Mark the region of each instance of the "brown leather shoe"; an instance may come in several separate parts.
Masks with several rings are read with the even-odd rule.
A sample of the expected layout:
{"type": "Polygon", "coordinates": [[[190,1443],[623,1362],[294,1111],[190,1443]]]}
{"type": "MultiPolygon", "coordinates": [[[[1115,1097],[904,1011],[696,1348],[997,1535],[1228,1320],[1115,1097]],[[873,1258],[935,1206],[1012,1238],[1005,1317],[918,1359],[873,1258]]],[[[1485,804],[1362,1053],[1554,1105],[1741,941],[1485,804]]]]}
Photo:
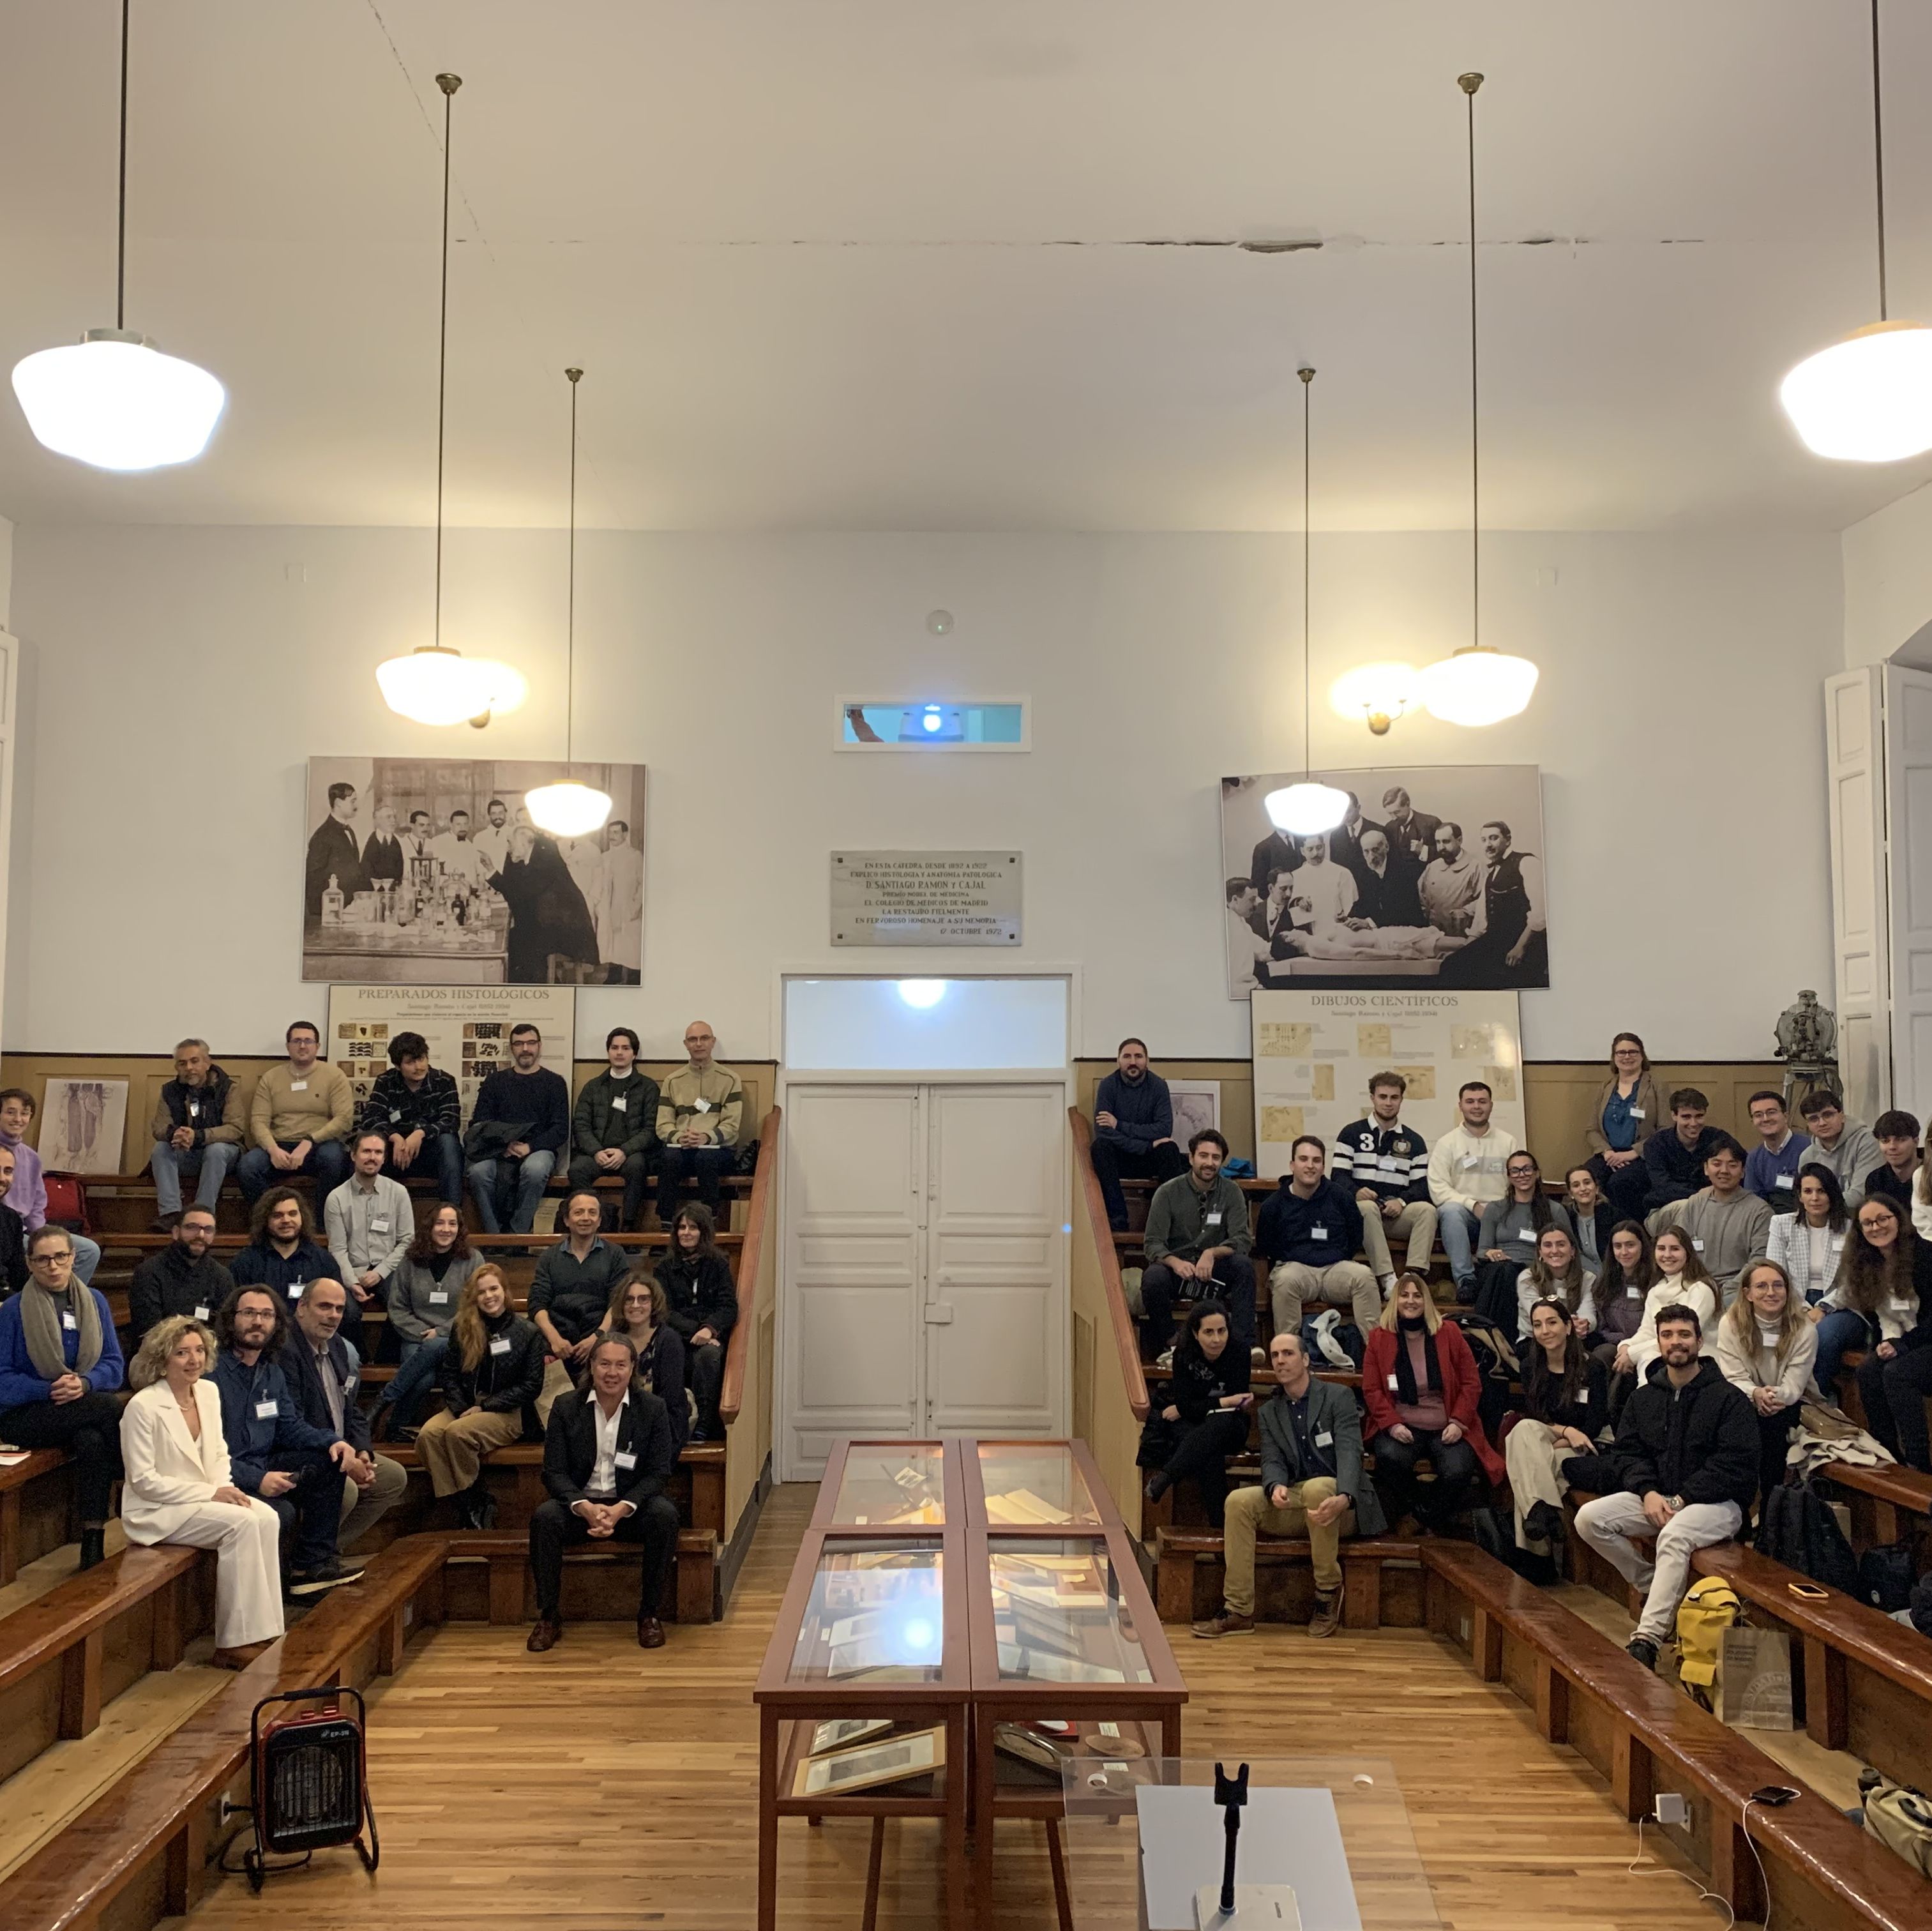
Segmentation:
{"type": "Polygon", "coordinates": [[[274,1639],[268,1639],[232,1648],[217,1648],[211,1659],[214,1666],[235,1671],[245,1670],[270,1647],[274,1639]]]}
{"type": "Polygon", "coordinates": [[[1208,1640],[1252,1634],[1256,1626],[1253,1618],[1225,1608],[1216,1617],[1192,1624],[1192,1634],[1198,1639],[1208,1640]]]}
{"type": "Polygon", "coordinates": [[[531,1653],[539,1653],[549,1650],[561,1641],[562,1633],[561,1622],[540,1617],[535,1624],[526,1641],[526,1649],[531,1653]]]}
{"type": "Polygon", "coordinates": [[[661,1620],[656,1616],[644,1616],[639,1619],[637,1626],[638,1645],[642,1648],[652,1649],[664,1647],[667,1638],[661,1620]]]}
{"type": "Polygon", "coordinates": [[[1333,1637],[1342,1626],[1342,1595],[1339,1589],[1328,1595],[1316,1594],[1314,1612],[1308,1626],[1310,1636],[1318,1638],[1333,1637]]]}

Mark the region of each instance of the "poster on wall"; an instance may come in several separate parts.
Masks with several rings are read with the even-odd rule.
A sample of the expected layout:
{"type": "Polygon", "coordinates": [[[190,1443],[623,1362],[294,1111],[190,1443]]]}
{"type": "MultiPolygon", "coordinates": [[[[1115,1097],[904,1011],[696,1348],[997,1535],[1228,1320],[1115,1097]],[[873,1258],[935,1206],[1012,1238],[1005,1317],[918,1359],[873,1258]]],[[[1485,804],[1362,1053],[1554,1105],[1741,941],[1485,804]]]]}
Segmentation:
{"type": "Polygon", "coordinates": [[[468,759],[324,757],[308,761],[304,824],[302,977],[308,981],[453,985],[640,984],[642,966],[646,772],[643,765],[468,759]],[[610,822],[586,837],[560,839],[532,825],[524,800],[527,791],[568,776],[606,791],[614,800],[610,822]]]}
{"type": "Polygon", "coordinates": [[[1424,984],[1492,990],[1549,984],[1545,851],[1538,767],[1515,765],[1398,768],[1319,773],[1322,781],[1349,792],[1352,809],[1342,825],[1322,836],[1298,839],[1275,830],[1264,806],[1268,793],[1298,781],[1300,773],[1225,777],[1220,781],[1222,887],[1231,999],[1246,999],[1257,987],[1310,985],[1397,990],[1424,984]]]}
{"type": "Polygon", "coordinates": [[[40,1118],[38,1151],[44,1165],[49,1170],[82,1174],[112,1174],[121,1171],[129,1088],[126,1078],[50,1078],[46,1081],[40,1118]]]}
{"type": "Polygon", "coordinates": [[[1492,1089],[1493,1121],[1526,1144],[1517,998],[1507,992],[1337,992],[1297,990],[1256,991],[1251,1001],[1257,1172],[1264,1179],[1276,1179],[1288,1168],[1292,1142],[1299,1134],[1313,1134],[1332,1146],[1340,1130],[1369,1115],[1368,1083],[1376,1074],[1392,1069],[1407,1083],[1401,1119],[1431,1145],[1460,1119],[1457,1095],[1464,1083],[1480,1080],[1492,1089]]]}
{"type": "Polygon", "coordinates": [[[431,1066],[449,1072],[458,1082],[464,1126],[467,1126],[478,1089],[490,1073],[510,1064],[509,1035],[514,1026],[534,1024],[542,1035],[544,1064],[570,1080],[574,1041],[574,993],[568,987],[425,987],[337,984],[330,989],[323,1056],[350,1081],[358,1106],[368,1098],[376,1079],[390,1068],[389,1044],[399,1033],[417,1032],[426,1041],[431,1066]]]}

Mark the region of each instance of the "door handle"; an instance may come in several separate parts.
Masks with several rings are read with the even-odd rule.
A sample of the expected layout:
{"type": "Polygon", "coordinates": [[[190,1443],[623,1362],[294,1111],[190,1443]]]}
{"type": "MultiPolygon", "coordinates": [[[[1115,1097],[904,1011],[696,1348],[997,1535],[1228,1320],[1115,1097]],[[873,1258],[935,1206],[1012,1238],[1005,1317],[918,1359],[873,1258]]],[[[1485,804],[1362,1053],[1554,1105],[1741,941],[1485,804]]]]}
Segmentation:
{"type": "Polygon", "coordinates": [[[924,1318],[928,1325],[941,1325],[951,1323],[954,1318],[954,1308],[950,1303],[934,1302],[926,1303],[924,1308],[924,1318]]]}

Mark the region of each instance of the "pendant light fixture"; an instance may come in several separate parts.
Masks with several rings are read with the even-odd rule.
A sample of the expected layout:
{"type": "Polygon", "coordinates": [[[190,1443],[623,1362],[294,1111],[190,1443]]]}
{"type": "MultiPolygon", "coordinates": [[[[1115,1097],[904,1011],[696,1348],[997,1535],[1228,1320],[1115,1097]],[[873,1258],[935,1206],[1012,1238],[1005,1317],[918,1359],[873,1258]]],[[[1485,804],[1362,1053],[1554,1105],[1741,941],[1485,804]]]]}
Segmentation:
{"type": "MultiPolygon", "coordinates": [[[[536,825],[559,836],[579,837],[601,829],[609,819],[614,802],[605,791],[568,776],[555,782],[532,789],[525,794],[524,804],[536,825]]],[[[578,454],[578,386],[584,371],[572,367],[564,371],[571,386],[571,426],[567,620],[566,724],[566,766],[570,764],[574,749],[574,569],[578,454]]]]}
{"type": "Polygon", "coordinates": [[[434,641],[378,665],[376,676],[383,698],[392,711],[427,725],[449,725],[466,721],[480,728],[488,724],[492,715],[513,710],[526,695],[527,683],[514,668],[493,660],[469,658],[441,641],[452,135],[454,95],[463,83],[454,74],[439,74],[435,80],[446,98],[439,364],[434,617],[434,641]]]}
{"type": "Polygon", "coordinates": [[[119,159],[116,326],[87,331],[79,341],[28,355],[12,371],[13,389],[37,440],[56,452],[110,471],[131,472],[191,461],[203,452],[224,407],[226,392],[218,379],[194,364],[160,353],[149,338],[125,326],[130,0],[122,0],[120,77],[119,159]]]}
{"type": "Polygon", "coordinates": [[[1527,707],[1538,677],[1538,666],[1526,658],[1498,651],[1480,642],[1480,391],[1474,101],[1484,77],[1480,73],[1466,73],[1457,78],[1467,105],[1472,510],[1472,643],[1423,671],[1420,689],[1424,705],[1433,716],[1448,723],[1480,728],[1518,714],[1527,707]]]}
{"type": "Polygon", "coordinates": [[[1870,0],[1870,29],[1879,320],[1802,362],[1787,374],[1780,388],[1780,400],[1804,443],[1813,452],[1831,458],[1874,462],[1898,461],[1932,449],[1932,328],[1888,319],[1879,0],[1870,0]]]}
{"type": "MultiPolygon", "coordinates": [[[[1269,818],[1277,829],[1296,837],[1327,833],[1344,822],[1349,800],[1347,793],[1316,780],[1311,770],[1304,779],[1267,794],[1263,803],[1269,818]]],[[[1304,488],[1303,605],[1304,767],[1312,761],[1312,720],[1309,691],[1312,635],[1310,625],[1311,563],[1310,532],[1310,394],[1316,369],[1305,365],[1297,371],[1304,389],[1304,488]]]]}

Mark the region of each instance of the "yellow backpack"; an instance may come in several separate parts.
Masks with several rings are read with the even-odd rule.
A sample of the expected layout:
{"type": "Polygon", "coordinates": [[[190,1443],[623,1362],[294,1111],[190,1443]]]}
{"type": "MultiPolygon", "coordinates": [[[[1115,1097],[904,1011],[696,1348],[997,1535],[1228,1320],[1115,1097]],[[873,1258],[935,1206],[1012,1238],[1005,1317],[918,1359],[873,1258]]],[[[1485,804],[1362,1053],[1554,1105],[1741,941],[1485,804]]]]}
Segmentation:
{"type": "Polygon", "coordinates": [[[1731,1587],[1720,1578],[1708,1576],[1693,1585],[1676,1611],[1676,1630],[1680,1656],[1679,1680],[1688,1694],[1706,1708],[1711,1707],[1711,1693],[1720,1665],[1724,1633],[1737,1621],[1742,1603],[1731,1587]]]}

